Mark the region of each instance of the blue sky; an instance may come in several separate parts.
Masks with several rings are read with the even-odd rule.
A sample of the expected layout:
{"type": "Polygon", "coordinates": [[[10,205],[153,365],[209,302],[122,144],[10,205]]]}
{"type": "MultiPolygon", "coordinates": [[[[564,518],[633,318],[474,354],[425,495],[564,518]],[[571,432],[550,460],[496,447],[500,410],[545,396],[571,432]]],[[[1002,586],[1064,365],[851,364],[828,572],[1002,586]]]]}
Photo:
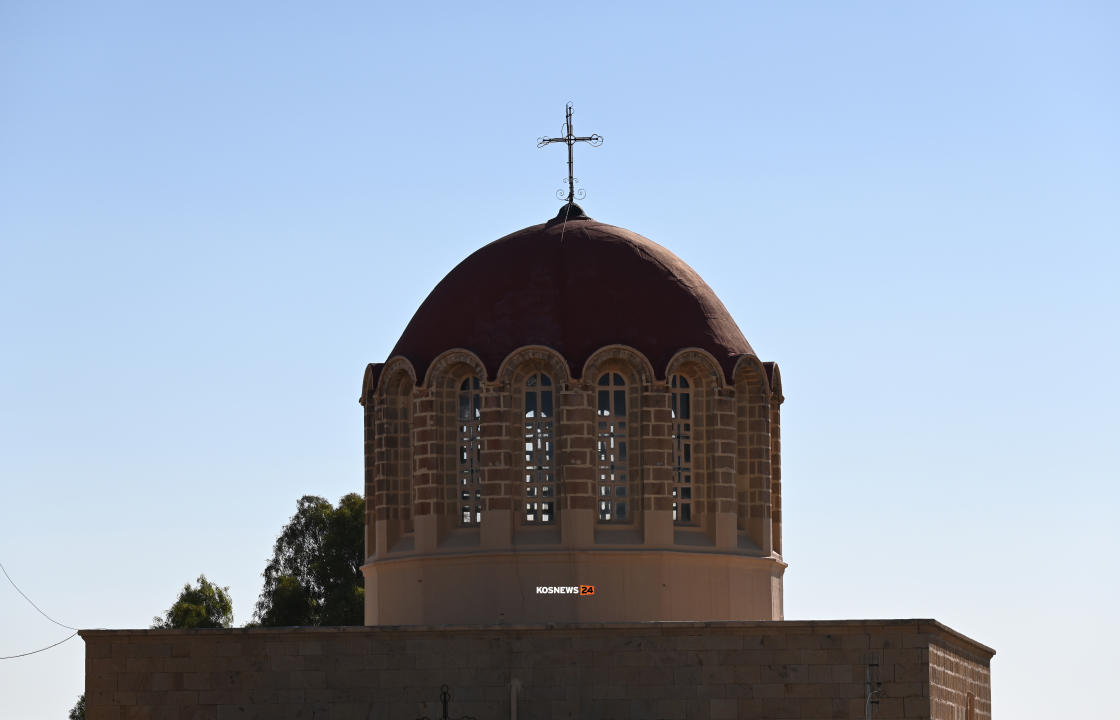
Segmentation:
{"type": "MultiPolygon", "coordinates": [[[[553,216],[566,170],[562,148],[535,149],[537,136],[559,134],[565,101],[574,100],[576,131],[606,136],[603,147],[576,149],[588,214],[659,241],[691,264],[721,297],[760,356],[781,364],[787,397],[783,422],[787,618],[933,617],[993,647],[994,712],[1011,718],[1094,717],[1110,684],[1118,626],[1117,446],[1120,195],[1120,13],[1113,4],[1084,2],[611,4],[137,3],[0,2],[0,561],[44,611],[74,627],[146,627],[199,572],[232,590],[238,624],[249,620],[272,543],[303,493],[336,498],[362,488],[359,389],[365,363],[383,361],[418,304],[449,268],[486,241],[553,216]]],[[[76,639],[46,653],[0,664],[0,717],[62,718],[83,687],[83,644],[76,639]]],[[[40,647],[66,636],[0,582],[0,656],[40,647]]]]}

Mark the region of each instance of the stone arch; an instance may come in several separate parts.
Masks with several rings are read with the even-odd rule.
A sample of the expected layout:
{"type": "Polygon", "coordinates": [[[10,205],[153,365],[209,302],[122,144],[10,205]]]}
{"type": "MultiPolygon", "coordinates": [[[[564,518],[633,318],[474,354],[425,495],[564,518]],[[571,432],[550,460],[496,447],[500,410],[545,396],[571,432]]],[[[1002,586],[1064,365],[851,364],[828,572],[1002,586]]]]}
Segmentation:
{"type": "Polygon", "coordinates": [[[608,368],[624,370],[628,380],[637,387],[648,386],[653,382],[655,377],[652,365],[643,353],[629,346],[623,345],[609,345],[601,348],[593,353],[584,364],[581,380],[585,383],[593,385],[601,373],[608,368]]]}
{"type": "Polygon", "coordinates": [[[434,359],[427,369],[424,380],[424,387],[432,389],[442,388],[454,383],[457,378],[461,377],[471,371],[483,384],[487,381],[488,375],[484,364],[472,351],[461,348],[454,348],[442,353],[434,359]]]}
{"type": "Polygon", "coordinates": [[[515,387],[527,377],[536,372],[547,372],[557,384],[571,382],[570,371],[567,360],[558,352],[546,346],[531,345],[517,348],[502,361],[494,380],[500,385],[511,388],[515,387]]]}
{"type": "Polygon", "coordinates": [[[400,375],[405,376],[412,387],[417,387],[417,379],[415,370],[411,362],[403,356],[393,356],[381,368],[377,379],[375,392],[378,397],[383,398],[388,394],[390,386],[397,390],[401,380],[400,375]]]}
{"type": "Polygon", "coordinates": [[[769,381],[769,385],[773,399],[780,405],[784,401],[784,397],[780,370],[777,363],[770,361],[763,364],[769,381]]]}
{"type": "Polygon", "coordinates": [[[737,359],[732,375],[732,381],[738,389],[739,383],[745,383],[751,391],[768,398],[770,393],[770,386],[765,366],[755,354],[743,354],[737,359]]]}
{"type": "Polygon", "coordinates": [[[724,375],[719,363],[709,352],[700,348],[687,348],[677,352],[667,363],[664,378],[668,381],[673,374],[682,373],[702,382],[706,385],[723,390],[726,386],[724,375]]]}
{"type": "Polygon", "coordinates": [[[363,376],[361,394],[358,403],[364,407],[367,403],[372,404],[375,399],[376,389],[384,364],[380,363],[371,363],[366,366],[363,376]]]}

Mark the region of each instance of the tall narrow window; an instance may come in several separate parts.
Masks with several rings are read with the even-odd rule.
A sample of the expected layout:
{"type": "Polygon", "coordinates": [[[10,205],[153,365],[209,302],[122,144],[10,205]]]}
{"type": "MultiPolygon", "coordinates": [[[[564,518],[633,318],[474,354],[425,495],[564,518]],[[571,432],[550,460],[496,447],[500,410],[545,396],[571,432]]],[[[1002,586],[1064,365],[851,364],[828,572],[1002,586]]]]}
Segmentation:
{"type": "Polygon", "coordinates": [[[605,522],[624,522],[629,520],[628,477],[627,466],[628,452],[627,421],[627,392],[625,380],[618,373],[605,373],[597,381],[597,453],[599,520],[605,522]]]}
{"type": "Polygon", "coordinates": [[[458,477],[461,501],[460,506],[461,522],[465,525],[478,525],[481,517],[480,432],[480,384],[478,378],[472,377],[464,380],[460,387],[458,397],[458,430],[459,458],[458,477]]]}
{"type": "Polygon", "coordinates": [[[551,379],[547,374],[539,373],[528,378],[525,384],[524,405],[525,434],[524,439],[525,465],[524,475],[525,485],[525,523],[548,524],[555,521],[555,489],[553,455],[554,398],[551,379]]]}
{"type": "Polygon", "coordinates": [[[674,374],[671,379],[671,390],[673,465],[672,505],[673,519],[677,524],[689,524],[692,520],[692,427],[690,384],[684,376],[674,374]]]}

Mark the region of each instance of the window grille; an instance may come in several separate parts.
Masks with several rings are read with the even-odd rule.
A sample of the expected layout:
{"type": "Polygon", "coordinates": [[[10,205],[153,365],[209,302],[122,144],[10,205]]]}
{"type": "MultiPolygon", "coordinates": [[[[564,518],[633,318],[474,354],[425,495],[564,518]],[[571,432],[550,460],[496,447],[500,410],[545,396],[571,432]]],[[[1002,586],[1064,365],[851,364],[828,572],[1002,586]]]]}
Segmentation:
{"type": "Polygon", "coordinates": [[[533,524],[552,524],[555,520],[555,495],[556,491],[554,469],[554,397],[551,378],[544,373],[533,375],[526,380],[524,398],[524,454],[525,522],[533,524]]]}
{"type": "Polygon", "coordinates": [[[604,522],[625,522],[629,520],[627,401],[626,382],[619,373],[604,373],[597,382],[597,460],[599,521],[604,522]]]}
{"type": "Polygon", "coordinates": [[[480,411],[481,407],[480,384],[477,377],[469,377],[462,382],[458,395],[458,475],[460,494],[460,510],[462,525],[476,525],[480,523],[481,515],[480,411]]]}
{"type": "Polygon", "coordinates": [[[671,379],[672,433],[673,457],[672,511],[674,522],[678,524],[691,524],[693,518],[692,513],[693,488],[692,477],[692,418],[691,387],[686,377],[674,374],[671,379]]]}

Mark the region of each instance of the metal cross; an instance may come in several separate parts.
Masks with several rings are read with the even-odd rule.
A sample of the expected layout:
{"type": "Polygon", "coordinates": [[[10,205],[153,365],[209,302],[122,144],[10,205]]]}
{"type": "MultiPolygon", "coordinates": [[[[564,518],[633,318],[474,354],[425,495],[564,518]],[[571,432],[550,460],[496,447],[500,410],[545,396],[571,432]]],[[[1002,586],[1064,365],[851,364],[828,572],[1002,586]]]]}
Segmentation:
{"type": "Polygon", "coordinates": [[[568,191],[566,198],[561,189],[557,191],[558,199],[566,200],[569,204],[586,196],[583,189],[576,193],[574,186],[578,179],[573,177],[573,147],[576,142],[587,142],[594,147],[600,146],[604,140],[602,136],[595,134],[585,137],[576,137],[573,130],[572,117],[572,102],[567,102],[566,107],[566,120],[562,130],[564,136],[553,138],[538,137],[537,148],[553,143],[560,142],[567,144],[568,160],[568,191]]]}

